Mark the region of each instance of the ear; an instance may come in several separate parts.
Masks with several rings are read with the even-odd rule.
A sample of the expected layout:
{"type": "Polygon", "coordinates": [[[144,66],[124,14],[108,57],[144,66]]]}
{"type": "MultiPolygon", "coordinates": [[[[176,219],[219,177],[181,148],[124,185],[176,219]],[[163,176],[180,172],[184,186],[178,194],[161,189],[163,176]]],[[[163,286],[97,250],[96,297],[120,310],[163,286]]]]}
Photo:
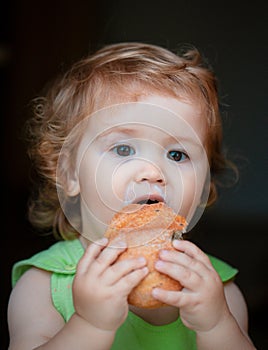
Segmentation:
{"type": "Polygon", "coordinates": [[[80,188],[79,179],[77,175],[78,174],[68,174],[66,177],[66,194],[71,197],[73,197],[79,194],[80,192],[80,188]]]}
{"type": "Polygon", "coordinates": [[[64,191],[67,196],[72,197],[79,195],[80,191],[79,177],[75,168],[70,164],[69,157],[61,153],[61,157],[59,159],[57,171],[57,176],[60,186],[64,191]]]}

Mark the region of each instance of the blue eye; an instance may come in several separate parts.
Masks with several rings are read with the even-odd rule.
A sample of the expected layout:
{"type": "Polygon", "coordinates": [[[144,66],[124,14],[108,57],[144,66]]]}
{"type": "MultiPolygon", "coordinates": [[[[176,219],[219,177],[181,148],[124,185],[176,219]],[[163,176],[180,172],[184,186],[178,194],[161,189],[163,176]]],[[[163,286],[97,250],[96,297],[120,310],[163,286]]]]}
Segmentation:
{"type": "Polygon", "coordinates": [[[123,157],[127,157],[128,156],[133,155],[135,154],[135,150],[131,147],[127,145],[123,144],[119,145],[118,145],[112,148],[112,151],[118,155],[123,157]]]}
{"type": "Polygon", "coordinates": [[[188,157],[184,152],[176,150],[171,150],[173,151],[169,151],[167,157],[172,160],[176,162],[181,162],[185,160],[186,159],[188,159],[188,157]]]}

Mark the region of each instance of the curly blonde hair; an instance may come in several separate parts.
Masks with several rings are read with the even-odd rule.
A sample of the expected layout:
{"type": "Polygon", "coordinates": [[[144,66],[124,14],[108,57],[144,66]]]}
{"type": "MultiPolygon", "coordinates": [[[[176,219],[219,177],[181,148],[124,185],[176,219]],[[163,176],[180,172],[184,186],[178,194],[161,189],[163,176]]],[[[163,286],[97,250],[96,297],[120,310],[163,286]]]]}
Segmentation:
{"type": "MultiPolygon", "coordinates": [[[[71,67],[67,72],[57,79],[44,96],[33,100],[33,117],[29,120],[27,127],[30,145],[29,150],[29,155],[38,174],[38,190],[32,198],[29,207],[29,219],[33,225],[45,231],[53,231],[56,236],[65,239],[71,239],[77,236],[78,232],[74,229],[65,216],[60,204],[56,187],[58,183],[57,174],[57,164],[62,147],[68,136],[77,124],[92,113],[102,108],[117,103],[137,101],[140,96],[155,92],[181,99],[186,98],[198,103],[207,122],[207,142],[206,146],[211,170],[211,183],[208,204],[213,203],[217,198],[216,181],[215,176],[226,167],[227,162],[222,152],[222,132],[216,78],[212,70],[206,63],[197,49],[193,47],[183,48],[181,52],[175,53],[164,48],[153,45],[133,42],[109,45],[99,50],[94,54],[82,59],[71,67]]],[[[73,137],[68,148],[73,151],[78,147],[79,138],[73,137]]],[[[74,165],[68,164],[69,168],[74,165]]]]}

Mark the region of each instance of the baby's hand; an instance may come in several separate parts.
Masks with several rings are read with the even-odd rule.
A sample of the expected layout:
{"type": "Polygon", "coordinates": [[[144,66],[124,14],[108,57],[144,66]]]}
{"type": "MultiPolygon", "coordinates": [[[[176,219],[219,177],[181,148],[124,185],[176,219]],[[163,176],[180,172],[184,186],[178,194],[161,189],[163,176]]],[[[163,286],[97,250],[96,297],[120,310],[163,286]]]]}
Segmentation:
{"type": "Polygon", "coordinates": [[[128,310],[127,298],[131,290],[145,277],[148,272],[146,265],[146,260],[143,258],[132,259],[121,261],[116,261],[118,257],[126,248],[123,244],[117,248],[107,247],[108,240],[105,238],[89,245],[77,266],[77,271],[73,285],[73,292],[74,306],[77,314],[98,329],[115,331],[124,321],[127,316],[128,310]]]}
{"type": "Polygon", "coordinates": [[[168,275],[181,283],[185,287],[180,291],[165,291],[156,287],[153,291],[153,296],[163,302],[176,307],[180,308],[180,316],[183,322],[187,327],[196,331],[208,331],[220,323],[230,313],[225,299],[223,285],[218,274],[214,269],[207,255],[200,250],[196,245],[188,241],[182,241],[174,240],[173,246],[178,250],[174,251],[160,251],[160,258],[155,267],[159,271],[168,275]]]}

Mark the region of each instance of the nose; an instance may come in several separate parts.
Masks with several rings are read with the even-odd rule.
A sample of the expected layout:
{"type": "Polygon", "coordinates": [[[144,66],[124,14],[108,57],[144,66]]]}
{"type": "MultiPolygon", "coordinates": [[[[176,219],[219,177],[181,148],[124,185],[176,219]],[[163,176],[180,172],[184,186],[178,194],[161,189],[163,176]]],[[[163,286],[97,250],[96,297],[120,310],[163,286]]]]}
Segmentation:
{"type": "Polygon", "coordinates": [[[137,170],[136,177],[136,182],[139,183],[144,182],[153,183],[157,183],[163,185],[165,185],[166,181],[163,173],[159,167],[152,163],[148,161],[142,161],[138,167],[137,165],[136,172],[137,170]]]}

